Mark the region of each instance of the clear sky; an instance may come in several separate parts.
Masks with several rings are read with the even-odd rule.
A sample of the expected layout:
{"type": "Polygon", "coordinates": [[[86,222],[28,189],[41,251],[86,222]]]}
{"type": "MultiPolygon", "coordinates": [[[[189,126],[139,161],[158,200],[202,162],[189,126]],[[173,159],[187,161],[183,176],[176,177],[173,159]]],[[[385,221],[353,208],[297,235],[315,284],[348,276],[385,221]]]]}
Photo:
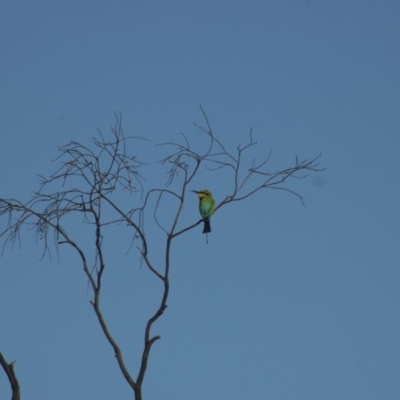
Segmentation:
{"type": "MultiPolygon", "coordinates": [[[[270,190],[215,214],[208,246],[199,226],[174,244],[169,307],[153,331],[163,338],[153,346],[144,388],[144,400],[231,400],[248,399],[361,400],[400,399],[400,215],[399,210],[400,130],[400,2],[393,0],[183,1],[1,1],[0,5],[0,137],[1,197],[14,197],[27,200],[38,185],[37,173],[48,175],[56,169],[57,147],[75,139],[87,144],[98,128],[106,134],[116,111],[123,114],[125,134],[140,135],[156,142],[178,140],[179,131],[196,137],[193,122],[203,123],[199,103],[205,108],[214,131],[232,149],[244,141],[251,126],[258,142],[257,158],[272,149],[271,170],[290,166],[296,156],[308,159],[321,153],[326,171],[287,186],[304,195],[306,207],[288,193],[270,190]]],[[[75,253],[63,248],[58,258],[40,260],[42,249],[30,231],[23,235],[22,248],[8,249],[0,261],[0,349],[9,361],[15,360],[24,400],[125,399],[133,398],[94,316],[84,275],[75,253]]],[[[132,251],[126,255],[124,249],[109,256],[103,304],[110,327],[123,348],[129,368],[136,370],[144,320],[158,299],[160,287],[132,251]]],[[[218,202],[226,195],[230,183],[203,171],[191,189],[209,188],[218,202]]],[[[198,220],[196,197],[185,205],[185,224],[198,220]]],[[[4,374],[0,372],[0,398],[8,398],[10,391],[4,374]]],[[[116,236],[114,246],[127,239],[116,236]]]]}

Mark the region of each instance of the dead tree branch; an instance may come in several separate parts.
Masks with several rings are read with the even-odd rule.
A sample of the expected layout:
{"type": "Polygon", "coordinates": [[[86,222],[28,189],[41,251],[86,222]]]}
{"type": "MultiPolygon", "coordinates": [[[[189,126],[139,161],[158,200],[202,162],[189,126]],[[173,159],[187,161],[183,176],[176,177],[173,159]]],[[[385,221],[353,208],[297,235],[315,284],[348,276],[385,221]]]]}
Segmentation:
{"type": "Polygon", "coordinates": [[[7,376],[10,383],[12,393],[11,400],[20,400],[20,390],[19,383],[15,374],[14,367],[15,361],[8,363],[5,359],[2,353],[0,351],[0,364],[5,372],[7,376]]]}
{"type": "MultiPolygon", "coordinates": [[[[142,400],[142,388],[153,344],[161,338],[158,334],[153,334],[153,327],[166,310],[170,290],[171,244],[174,239],[197,226],[202,220],[182,227],[182,215],[189,186],[202,169],[227,172],[232,187],[217,207],[215,211],[233,202],[241,201],[264,189],[282,190],[291,193],[304,202],[303,196],[284,185],[291,179],[303,179],[308,173],[321,171],[318,162],[322,155],[301,161],[296,157],[293,166],[277,171],[271,171],[267,168],[271,157],[271,151],[267,152],[265,158],[259,161],[251,159],[251,151],[257,144],[250,129],[246,144],[238,146],[232,151],[215,135],[205,112],[200,107],[206,126],[195,125],[205,145],[203,151],[198,150],[198,138],[194,139],[182,133],[178,142],[167,142],[159,144],[167,153],[156,165],[166,169],[166,180],[164,185],[148,189],[143,185],[145,168],[147,164],[131,153],[129,144],[145,140],[139,137],[126,137],[123,132],[121,115],[116,115],[116,123],[111,128],[111,138],[107,139],[100,131],[89,147],[74,141],[59,148],[60,155],[55,160],[61,164],[57,170],[47,178],[42,176],[39,189],[28,202],[12,199],[0,199],[0,217],[6,217],[6,226],[0,233],[0,239],[4,240],[3,251],[7,244],[21,244],[21,234],[24,228],[34,228],[38,239],[43,242],[43,255],[51,255],[51,247],[58,253],[60,245],[69,245],[77,252],[91,291],[91,303],[102,330],[113,350],[119,367],[125,379],[134,392],[136,400],[142,400]],[[142,262],[155,277],[163,283],[160,302],[144,326],[144,342],[141,354],[137,355],[139,367],[136,377],[127,369],[122,352],[102,312],[101,297],[106,260],[114,257],[106,257],[103,242],[109,226],[130,228],[132,244],[136,244],[142,262]],[[87,249],[79,240],[79,229],[75,228],[77,219],[90,232],[94,245],[95,255],[93,265],[89,265],[88,252],[92,252],[92,248],[87,249]],[[147,228],[151,223],[165,234],[165,245],[150,246],[147,228]],[[169,213],[170,221],[161,221],[160,208],[166,198],[174,204],[169,213]],[[113,195],[115,191],[123,192],[130,196],[128,204],[136,204],[130,209],[125,209],[113,195]],[[151,259],[155,249],[165,248],[164,263],[156,263],[151,259]]],[[[0,358],[1,363],[14,388],[19,387],[12,366],[0,358]]]]}

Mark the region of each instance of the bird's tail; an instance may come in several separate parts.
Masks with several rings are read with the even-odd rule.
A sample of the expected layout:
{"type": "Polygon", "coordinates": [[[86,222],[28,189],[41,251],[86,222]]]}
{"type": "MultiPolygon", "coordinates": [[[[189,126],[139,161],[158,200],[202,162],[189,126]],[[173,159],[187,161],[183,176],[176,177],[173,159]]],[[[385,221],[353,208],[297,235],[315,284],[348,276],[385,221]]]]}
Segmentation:
{"type": "Polygon", "coordinates": [[[211,232],[210,220],[204,220],[204,224],[203,233],[207,233],[211,232]]]}

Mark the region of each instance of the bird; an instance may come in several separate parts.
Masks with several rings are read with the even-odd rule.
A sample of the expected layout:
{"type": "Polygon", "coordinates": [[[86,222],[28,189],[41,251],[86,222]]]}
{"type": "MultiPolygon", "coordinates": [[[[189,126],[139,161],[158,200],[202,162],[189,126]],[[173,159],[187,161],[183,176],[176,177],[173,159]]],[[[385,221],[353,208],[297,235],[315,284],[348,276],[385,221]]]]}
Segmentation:
{"type": "Polygon", "coordinates": [[[203,217],[204,224],[203,233],[207,233],[211,232],[210,219],[215,209],[215,202],[210,191],[206,190],[194,191],[196,190],[190,190],[197,194],[199,199],[199,209],[202,219],[203,217]]]}

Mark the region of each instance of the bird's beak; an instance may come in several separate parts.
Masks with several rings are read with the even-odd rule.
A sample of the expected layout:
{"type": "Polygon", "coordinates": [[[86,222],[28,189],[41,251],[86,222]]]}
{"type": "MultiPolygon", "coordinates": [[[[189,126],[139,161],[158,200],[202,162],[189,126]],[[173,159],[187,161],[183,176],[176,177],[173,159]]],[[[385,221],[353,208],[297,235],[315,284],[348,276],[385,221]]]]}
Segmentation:
{"type": "Polygon", "coordinates": [[[189,191],[193,192],[197,194],[198,192],[199,191],[191,190],[189,191]]]}

